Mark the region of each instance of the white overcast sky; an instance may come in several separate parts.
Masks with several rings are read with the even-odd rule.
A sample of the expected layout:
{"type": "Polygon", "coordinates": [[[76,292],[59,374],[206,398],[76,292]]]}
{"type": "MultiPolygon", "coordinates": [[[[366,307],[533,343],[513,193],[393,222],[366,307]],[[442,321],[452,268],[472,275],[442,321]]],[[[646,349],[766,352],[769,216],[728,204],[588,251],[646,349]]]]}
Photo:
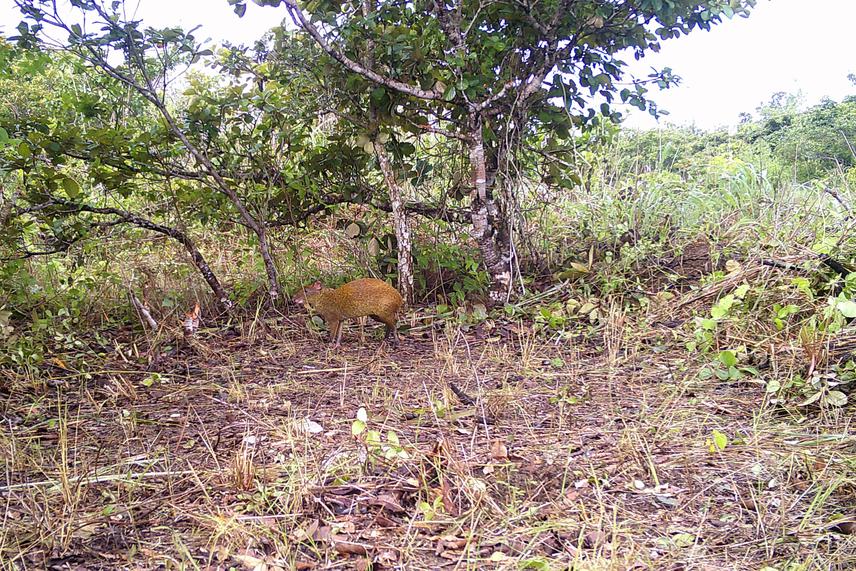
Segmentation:
{"type": "MultiPolygon", "coordinates": [[[[637,75],[646,75],[651,67],[670,67],[683,78],[682,86],[654,95],[660,107],[671,114],[662,121],[706,128],[736,124],[740,112],[752,112],[776,91],[801,92],[810,106],[825,96],[838,100],[847,95],[856,93],[856,87],[848,81],[847,74],[856,72],[856,31],[856,0],[760,0],[751,18],[727,20],[709,32],[697,31],[688,36],[664,42],[661,52],[636,62],[630,56],[631,70],[637,75]]],[[[127,0],[127,6],[138,8],[138,15],[149,24],[156,26],[181,25],[187,28],[202,24],[197,36],[248,44],[286,16],[283,9],[261,8],[249,2],[245,17],[239,20],[225,0],[127,0]]],[[[11,34],[19,19],[12,0],[0,0],[0,33],[11,34]]],[[[653,119],[637,111],[628,118],[628,124],[640,127],[655,127],[653,119]]]]}

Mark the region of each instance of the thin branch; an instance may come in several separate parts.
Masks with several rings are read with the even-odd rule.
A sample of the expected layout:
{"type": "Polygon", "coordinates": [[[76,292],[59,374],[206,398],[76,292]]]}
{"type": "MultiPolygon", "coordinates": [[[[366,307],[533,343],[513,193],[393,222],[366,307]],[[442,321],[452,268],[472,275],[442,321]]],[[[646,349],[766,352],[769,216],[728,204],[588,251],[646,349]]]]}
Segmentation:
{"type": "Polygon", "coordinates": [[[375,83],[405,94],[421,99],[439,101],[443,100],[443,93],[437,89],[425,90],[397,80],[381,75],[351,59],[331,46],[319,31],[305,16],[302,11],[293,0],[285,0],[285,6],[295,24],[305,30],[327,54],[353,72],[359,74],[375,83]]]}

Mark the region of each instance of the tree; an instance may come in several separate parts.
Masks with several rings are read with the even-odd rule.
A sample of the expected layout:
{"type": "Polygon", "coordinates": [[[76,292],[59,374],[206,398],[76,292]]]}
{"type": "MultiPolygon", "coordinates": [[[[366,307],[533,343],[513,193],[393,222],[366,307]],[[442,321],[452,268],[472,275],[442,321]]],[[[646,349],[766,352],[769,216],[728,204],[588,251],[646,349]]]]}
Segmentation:
{"type": "Polygon", "coordinates": [[[18,27],[20,45],[30,47],[41,45],[66,51],[99,70],[109,79],[132,90],[157,111],[170,135],[179,142],[196,163],[192,172],[183,171],[181,175],[201,181],[211,190],[226,196],[239,215],[242,223],[255,234],[267,274],[270,298],[276,300],[279,291],[278,276],[268,237],[268,229],[263,219],[252,212],[207,151],[190,137],[168,104],[169,87],[178,66],[187,67],[212,52],[203,48],[192,34],[176,28],[160,30],[142,27],[141,22],[125,19],[122,1],[104,2],[97,0],[76,0],[71,3],[78,10],[68,15],[62,14],[53,0],[14,0],[26,19],[18,27]],[[42,33],[46,25],[67,35],[67,41],[62,43],[52,40],[50,35],[42,33]]]}
{"type": "MultiPolygon", "coordinates": [[[[615,120],[619,117],[611,105],[618,99],[656,114],[656,106],[647,100],[647,82],[666,87],[676,82],[668,68],[622,87],[625,76],[623,53],[639,58],[660,48],[660,42],[697,29],[708,30],[727,16],[747,15],[755,0],[662,1],[656,0],[554,0],[543,2],[504,0],[488,3],[465,0],[423,0],[406,4],[377,0],[317,1],[299,6],[295,0],[252,0],[258,5],[284,6],[293,21],[332,59],[378,98],[388,100],[386,123],[413,132],[429,132],[458,141],[468,160],[470,222],[485,265],[492,278],[491,297],[498,302],[511,294],[515,253],[512,212],[516,201],[515,173],[527,138],[540,129],[552,135],[542,142],[548,147],[567,137],[573,128],[587,126],[599,112],[615,120]]],[[[228,0],[240,16],[246,10],[245,0],[228,0]]]]}
{"type": "Polygon", "coordinates": [[[135,180],[144,170],[139,164],[140,154],[132,151],[144,131],[130,137],[129,117],[152,118],[143,113],[131,98],[116,96],[77,62],[61,55],[19,50],[0,42],[0,97],[7,103],[0,111],[0,159],[10,176],[4,192],[0,217],[9,258],[23,258],[64,252],[74,243],[120,225],[130,225],[159,233],[175,240],[183,247],[220,304],[229,308],[229,296],[188,233],[177,228],[116,206],[121,199],[143,190],[135,180]],[[80,182],[87,176],[95,180],[111,195],[112,207],[93,205],[88,202],[93,196],[91,185],[80,182]],[[93,167],[80,159],[97,156],[100,165],[93,167]],[[124,157],[119,159],[118,146],[125,146],[124,157]]]}

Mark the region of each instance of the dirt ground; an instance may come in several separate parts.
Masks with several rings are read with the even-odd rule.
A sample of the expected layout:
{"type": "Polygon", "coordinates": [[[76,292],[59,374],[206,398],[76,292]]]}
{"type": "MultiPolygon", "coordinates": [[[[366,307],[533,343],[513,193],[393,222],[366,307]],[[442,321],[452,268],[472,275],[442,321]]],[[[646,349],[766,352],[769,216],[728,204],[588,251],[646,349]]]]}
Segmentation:
{"type": "Polygon", "coordinates": [[[291,321],[271,320],[229,330],[201,330],[192,344],[161,345],[149,366],[142,343],[113,341],[110,359],[99,371],[75,372],[58,360],[48,382],[4,373],[0,386],[4,471],[0,558],[3,569],[634,569],[856,569],[856,537],[846,524],[834,525],[836,515],[853,516],[855,500],[853,410],[797,417],[769,404],[762,384],[697,379],[698,360],[684,351],[667,325],[632,337],[618,323],[596,341],[546,342],[522,324],[497,323],[493,329],[443,326],[404,336],[400,348],[383,347],[352,324],[340,349],[333,349],[291,321]],[[724,450],[714,447],[716,430],[728,439],[724,450]]]}

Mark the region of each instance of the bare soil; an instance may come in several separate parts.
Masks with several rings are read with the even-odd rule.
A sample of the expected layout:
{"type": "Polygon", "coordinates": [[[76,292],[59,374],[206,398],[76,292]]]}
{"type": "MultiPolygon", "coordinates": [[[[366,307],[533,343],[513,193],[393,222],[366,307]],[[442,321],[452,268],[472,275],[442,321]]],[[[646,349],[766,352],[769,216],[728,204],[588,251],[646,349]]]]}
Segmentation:
{"type": "Polygon", "coordinates": [[[466,330],[448,326],[403,336],[401,347],[393,350],[351,325],[339,350],[292,322],[268,319],[229,331],[202,330],[191,343],[146,345],[126,337],[99,370],[76,372],[55,360],[51,374],[36,380],[4,372],[0,389],[3,518],[0,527],[0,560],[6,569],[703,569],[856,569],[856,535],[834,517],[855,515],[853,410],[794,415],[770,404],[762,384],[698,379],[698,355],[687,355],[676,331],[665,326],[630,333],[621,322],[611,325],[598,341],[548,342],[532,334],[529,326],[509,323],[466,330]],[[361,407],[367,411],[367,430],[355,437],[351,429],[361,407]],[[714,430],[729,439],[723,451],[714,448],[714,430]]]}

